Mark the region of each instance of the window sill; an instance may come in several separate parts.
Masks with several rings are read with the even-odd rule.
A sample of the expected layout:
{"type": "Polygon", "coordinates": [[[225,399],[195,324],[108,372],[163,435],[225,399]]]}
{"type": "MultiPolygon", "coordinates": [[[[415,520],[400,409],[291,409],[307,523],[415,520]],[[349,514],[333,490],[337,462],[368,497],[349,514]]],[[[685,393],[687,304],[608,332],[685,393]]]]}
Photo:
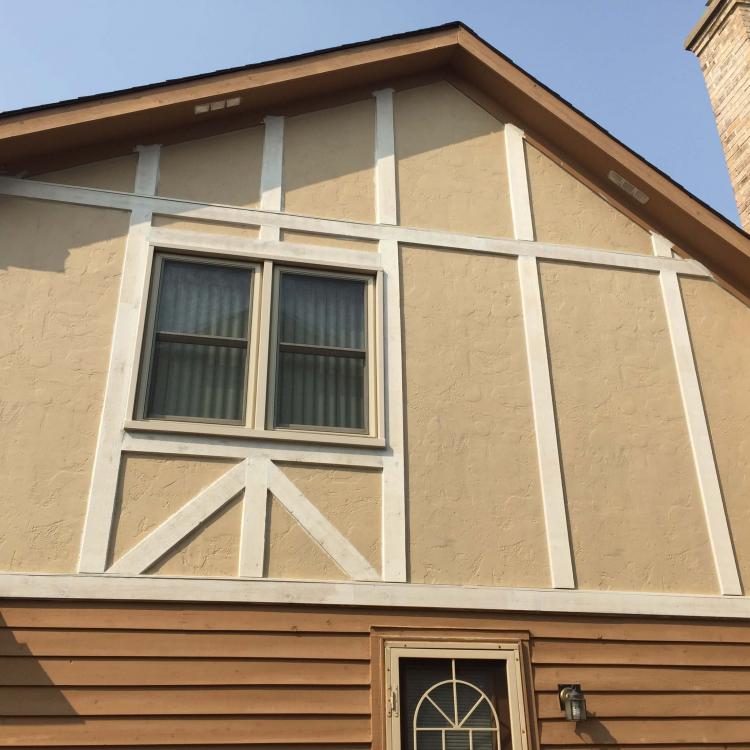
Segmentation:
{"type": "Polygon", "coordinates": [[[364,435],[321,432],[297,430],[258,430],[244,426],[172,421],[166,420],[128,420],[124,426],[126,431],[137,432],[152,432],[235,438],[257,440],[336,445],[376,448],[385,448],[385,442],[383,438],[364,435]]]}

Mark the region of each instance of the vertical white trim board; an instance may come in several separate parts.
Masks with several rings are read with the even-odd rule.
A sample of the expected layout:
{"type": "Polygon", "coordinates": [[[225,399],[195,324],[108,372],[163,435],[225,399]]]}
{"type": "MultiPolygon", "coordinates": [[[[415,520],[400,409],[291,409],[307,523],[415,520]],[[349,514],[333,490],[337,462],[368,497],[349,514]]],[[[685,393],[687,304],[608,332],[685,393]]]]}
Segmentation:
{"type": "MultiPolygon", "coordinates": [[[[378,243],[383,269],[381,274],[384,336],[383,359],[380,369],[384,377],[381,408],[383,412],[382,422],[390,454],[384,456],[381,489],[382,501],[382,573],[384,581],[407,581],[406,488],[404,449],[404,414],[399,252],[397,240],[384,240],[378,243]]],[[[397,208],[398,203],[395,161],[395,143],[393,97],[393,89],[384,89],[373,93],[376,99],[375,178],[377,219],[378,223],[398,224],[397,208]]]]}
{"type": "MultiPolygon", "coordinates": [[[[518,256],[518,269],[523,315],[523,319],[542,497],[545,520],[551,582],[554,588],[575,588],[571,546],[558,443],[558,438],[552,390],[550,368],[537,259],[530,256],[518,256]]],[[[504,129],[511,205],[516,239],[534,240],[534,232],[529,189],[523,131],[511,124],[506,124],[504,129]]]]}
{"type": "Polygon", "coordinates": [[[250,459],[246,462],[245,479],[245,489],[240,536],[239,568],[238,573],[240,577],[262,577],[264,573],[267,539],[268,489],[268,480],[267,471],[268,461],[264,458],[250,459]]]}
{"type": "MultiPolygon", "coordinates": [[[[261,209],[269,211],[281,211],[283,202],[283,190],[282,186],[283,174],[284,116],[267,116],[264,120],[264,138],[261,177],[261,194],[260,205],[261,209]]],[[[260,239],[267,240],[280,240],[280,234],[279,226],[260,225],[260,239]]]]}
{"type": "MultiPolygon", "coordinates": [[[[136,354],[136,344],[149,257],[148,237],[152,216],[151,209],[143,206],[132,211],[124,256],[120,288],[101,418],[96,447],[86,516],[82,537],[79,565],[79,572],[98,573],[105,572],[117,486],[124,426],[136,354]]],[[[139,155],[135,184],[139,190],[155,192],[158,180],[160,146],[139,147],[139,155]]]]}
{"type": "Polygon", "coordinates": [[[532,215],[524,141],[524,134],[521,129],[510,123],[505,123],[504,131],[509,189],[515,239],[534,241],[534,229],[532,215]]]}
{"type": "Polygon", "coordinates": [[[678,276],[674,271],[660,271],[660,281],[682,399],[704,511],[720,589],[724,595],[742,595],[742,590],[712,446],[697,373],[678,276]]]}
{"type": "Polygon", "coordinates": [[[383,89],[374,92],[376,103],[375,179],[376,183],[376,211],[377,223],[398,224],[397,213],[394,118],[394,89],[383,89]]]}

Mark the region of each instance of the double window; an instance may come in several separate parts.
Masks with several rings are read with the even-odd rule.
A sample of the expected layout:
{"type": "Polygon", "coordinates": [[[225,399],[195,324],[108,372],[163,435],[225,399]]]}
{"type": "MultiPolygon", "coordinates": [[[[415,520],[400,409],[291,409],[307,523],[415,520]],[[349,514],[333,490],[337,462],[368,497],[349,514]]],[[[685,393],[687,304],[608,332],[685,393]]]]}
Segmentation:
{"type": "Polygon", "coordinates": [[[226,424],[260,428],[373,434],[374,369],[372,359],[374,328],[373,323],[374,277],[348,273],[225,261],[160,253],[156,256],[141,372],[138,417],[145,419],[226,424]],[[257,399],[265,404],[263,425],[254,424],[257,399]],[[270,334],[262,336],[260,330],[264,302],[270,334]],[[261,283],[262,272],[273,274],[271,285],[261,283]],[[267,383],[266,393],[258,392],[258,382],[267,383]],[[262,300],[262,290],[270,290],[270,300],[262,300]],[[266,377],[258,378],[259,368],[266,368],[266,377]],[[261,341],[268,341],[266,352],[260,349],[261,341]]]}

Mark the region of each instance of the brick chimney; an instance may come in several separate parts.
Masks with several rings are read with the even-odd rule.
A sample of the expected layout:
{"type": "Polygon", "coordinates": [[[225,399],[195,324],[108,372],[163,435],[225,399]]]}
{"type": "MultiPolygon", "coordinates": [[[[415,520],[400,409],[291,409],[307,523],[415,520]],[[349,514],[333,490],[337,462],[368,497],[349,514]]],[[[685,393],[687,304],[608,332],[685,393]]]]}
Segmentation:
{"type": "Polygon", "coordinates": [[[709,94],[733,187],[742,225],[750,232],[750,0],[709,0],[706,11],[686,41],[686,48],[695,53],[699,60],[709,94]]]}

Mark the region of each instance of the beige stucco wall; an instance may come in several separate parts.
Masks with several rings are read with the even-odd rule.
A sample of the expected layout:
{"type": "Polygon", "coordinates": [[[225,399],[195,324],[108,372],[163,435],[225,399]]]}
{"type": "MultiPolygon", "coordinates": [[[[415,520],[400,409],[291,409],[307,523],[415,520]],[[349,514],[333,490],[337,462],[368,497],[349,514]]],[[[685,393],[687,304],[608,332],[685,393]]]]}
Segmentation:
{"type": "MultiPolygon", "coordinates": [[[[377,571],[381,569],[381,475],[378,470],[283,464],[278,464],[282,471],[320,512],[349,540],[377,571]]],[[[272,578],[323,580],[347,580],[347,576],[292,517],[276,498],[271,499],[268,529],[267,575],[272,578]]]]}
{"type": "Polygon", "coordinates": [[[251,239],[257,239],[259,235],[259,227],[192,219],[182,219],[160,215],[154,215],[152,219],[152,226],[174,230],[197,232],[201,233],[236,236],[251,239]]]}
{"type": "Polygon", "coordinates": [[[399,199],[399,220],[402,225],[452,231],[475,235],[513,237],[513,229],[507,178],[503,124],[447,82],[437,83],[397,92],[394,99],[395,134],[399,199]]]}
{"type": "Polygon", "coordinates": [[[264,130],[262,125],[201,139],[166,146],[161,149],[158,195],[197,201],[248,207],[257,207],[260,199],[260,183],[264,130]]]}
{"type": "Polygon", "coordinates": [[[284,131],[283,196],[284,211],[292,213],[338,219],[373,222],[375,214],[374,165],[375,123],[375,98],[287,118],[284,131]]]}
{"type": "Polygon", "coordinates": [[[526,143],[527,164],[535,234],[537,241],[637,253],[652,254],[650,234],[537,149],[526,143]]]}
{"type": "Polygon", "coordinates": [[[125,212],[0,197],[0,425],[0,570],[68,572],[76,568],[106,376],[128,219],[125,212]]]}
{"type": "MultiPolygon", "coordinates": [[[[121,461],[116,506],[110,550],[111,562],[117,560],[202,490],[225,473],[235,463],[231,460],[187,459],[126,454],[121,461]]],[[[203,525],[184,543],[151,571],[163,573],[217,575],[222,574],[235,575],[237,547],[240,527],[239,520],[234,524],[233,510],[225,510],[203,525]]]]}
{"type": "Polygon", "coordinates": [[[136,154],[124,156],[85,164],[65,169],[37,175],[29,179],[86,187],[125,192],[132,192],[134,188],[137,163],[138,159],[136,154]]]}
{"type": "Polygon", "coordinates": [[[682,278],[681,285],[693,348],[732,536],[745,593],[750,584],[750,308],[710,280],[682,278]]]}
{"type": "Polygon", "coordinates": [[[410,575],[413,582],[514,586],[549,586],[548,559],[536,453],[516,261],[511,259],[409,247],[403,249],[404,335],[410,553],[410,575]]]}
{"type": "Polygon", "coordinates": [[[668,329],[656,274],[542,262],[540,267],[563,468],[577,579],[580,588],[631,591],[717,593],[717,584],[680,395],[668,329]]]}

